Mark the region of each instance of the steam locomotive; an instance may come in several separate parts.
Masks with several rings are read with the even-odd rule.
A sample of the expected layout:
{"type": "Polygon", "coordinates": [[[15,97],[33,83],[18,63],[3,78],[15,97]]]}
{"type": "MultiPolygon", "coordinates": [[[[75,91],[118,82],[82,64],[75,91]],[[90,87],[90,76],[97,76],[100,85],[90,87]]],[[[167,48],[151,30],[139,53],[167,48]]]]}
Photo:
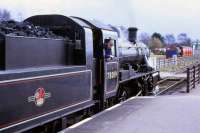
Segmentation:
{"type": "Polygon", "coordinates": [[[155,83],[158,79],[159,75],[148,63],[149,53],[149,49],[144,45],[136,42],[136,36],[137,28],[128,28],[128,38],[124,37],[122,30],[118,27],[103,24],[96,21],[87,20],[77,17],[68,17],[60,15],[37,15],[26,19],[24,22],[30,23],[36,26],[47,28],[54,34],[63,38],[51,38],[33,37],[10,35],[1,35],[0,44],[0,96],[0,132],[33,132],[42,128],[44,132],[54,132],[66,128],[67,124],[75,118],[82,117],[88,114],[101,111],[117,102],[123,101],[141,91],[143,95],[148,95],[153,92],[155,83]],[[107,39],[112,39],[114,43],[112,49],[112,58],[105,58],[105,43],[107,39]]]}

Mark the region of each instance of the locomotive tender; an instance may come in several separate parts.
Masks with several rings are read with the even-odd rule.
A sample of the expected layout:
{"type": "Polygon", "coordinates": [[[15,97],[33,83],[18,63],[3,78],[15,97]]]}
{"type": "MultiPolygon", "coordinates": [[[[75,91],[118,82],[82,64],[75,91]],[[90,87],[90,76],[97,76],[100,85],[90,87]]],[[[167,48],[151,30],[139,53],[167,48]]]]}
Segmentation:
{"type": "Polygon", "coordinates": [[[35,25],[48,28],[55,34],[68,37],[64,39],[41,38],[6,35],[0,41],[0,51],[1,51],[0,66],[0,132],[23,132],[56,120],[61,122],[62,128],[66,127],[66,117],[77,112],[84,112],[93,109],[98,112],[104,109],[116,100],[121,101],[142,90],[143,95],[147,95],[153,91],[154,83],[157,78],[154,70],[148,64],[149,51],[146,47],[136,43],[136,28],[129,28],[129,35],[128,39],[120,39],[123,34],[118,27],[105,25],[95,22],[76,17],[68,17],[60,15],[37,15],[24,20],[35,25]],[[114,43],[112,50],[112,58],[109,59],[105,58],[105,40],[112,39],[114,43]]]}

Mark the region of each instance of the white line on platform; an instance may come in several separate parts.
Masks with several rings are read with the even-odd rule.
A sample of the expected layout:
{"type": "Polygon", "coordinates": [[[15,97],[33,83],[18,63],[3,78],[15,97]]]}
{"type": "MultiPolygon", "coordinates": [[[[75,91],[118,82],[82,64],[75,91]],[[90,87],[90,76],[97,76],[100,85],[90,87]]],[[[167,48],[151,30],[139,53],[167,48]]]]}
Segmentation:
{"type": "MultiPolygon", "coordinates": [[[[135,96],[130,98],[123,102],[117,104],[99,113],[90,117],[75,124],[59,132],[60,133],[65,133],[65,131],[76,128],[77,127],[83,124],[88,122],[93,119],[101,115],[114,109],[124,104],[125,103],[137,98],[140,98],[138,97],[141,93],[141,91],[135,96]]],[[[154,98],[156,97],[151,97],[154,98]]]]}
{"type": "Polygon", "coordinates": [[[142,97],[137,97],[137,99],[152,99],[157,97],[154,96],[140,96],[142,97]]]}
{"type": "Polygon", "coordinates": [[[117,104],[105,110],[108,111],[109,111],[120,106],[122,104],[120,103],[118,104],[117,104]]]}
{"type": "Polygon", "coordinates": [[[93,119],[94,118],[91,117],[87,118],[69,127],[68,128],[72,129],[77,127],[93,119]]]}

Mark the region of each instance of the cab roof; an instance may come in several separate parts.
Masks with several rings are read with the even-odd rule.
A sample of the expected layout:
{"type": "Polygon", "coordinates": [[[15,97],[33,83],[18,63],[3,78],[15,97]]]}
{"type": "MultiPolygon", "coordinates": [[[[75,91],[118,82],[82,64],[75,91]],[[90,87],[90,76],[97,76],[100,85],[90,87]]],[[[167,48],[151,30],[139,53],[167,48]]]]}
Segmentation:
{"type": "Polygon", "coordinates": [[[62,15],[55,14],[52,14],[48,15],[38,15],[30,17],[23,21],[27,21],[33,23],[34,25],[47,26],[71,26],[71,25],[80,27],[84,28],[83,27],[91,28],[91,26],[83,21],[78,20],[71,17],[69,17],[62,15]]]}
{"type": "Polygon", "coordinates": [[[89,20],[88,18],[88,20],[78,17],[72,16],[71,19],[72,17],[74,21],[75,20],[81,21],[89,25],[91,28],[96,29],[100,29],[112,31],[114,30],[112,29],[111,26],[105,24],[99,21],[95,20],[89,20]]]}

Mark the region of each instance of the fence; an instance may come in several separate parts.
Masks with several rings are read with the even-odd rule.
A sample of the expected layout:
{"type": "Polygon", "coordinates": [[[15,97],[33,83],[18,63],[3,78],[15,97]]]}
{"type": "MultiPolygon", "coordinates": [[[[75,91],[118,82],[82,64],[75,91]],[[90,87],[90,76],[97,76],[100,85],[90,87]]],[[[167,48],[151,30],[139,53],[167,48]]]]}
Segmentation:
{"type": "Polygon", "coordinates": [[[177,63],[177,59],[175,58],[171,58],[167,59],[163,58],[161,58],[157,59],[156,70],[157,68],[157,70],[162,68],[167,67],[174,65],[178,64],[177,63]]]}
{"type": "Polygon", "coordinates": [[[174,71],[178,72],[177,71],[185,69],[185,71],[187,67],[200,61],[198,60],[200,59],[199,56],[192,56],[190,57],[178,57],[166,59],[164,58],[158,58],[156,62],[156,69],[162,71],[174,71]]]}
{"type": "Polygon", "coordinates": [[[191,89],[195,88],[197,84],[200,84],[200,64],[196,64],[198,65],[195,65],[191,67],[187,68],[187,85],[186,92],[189,93],[191,89]]]}

